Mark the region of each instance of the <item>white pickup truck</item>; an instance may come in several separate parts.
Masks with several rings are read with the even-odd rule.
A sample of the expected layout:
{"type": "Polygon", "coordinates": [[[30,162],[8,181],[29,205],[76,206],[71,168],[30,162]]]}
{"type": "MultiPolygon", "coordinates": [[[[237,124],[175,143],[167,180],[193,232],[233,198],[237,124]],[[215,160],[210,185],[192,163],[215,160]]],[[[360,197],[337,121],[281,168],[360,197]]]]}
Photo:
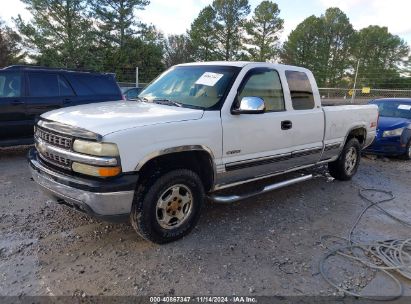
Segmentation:
{"type": "Polygon", "coordinates": [[[29,152],[29,162],[34,180],[57,202],[98,217],[109,220],[129,219],[138,233],[146,239],[158,243],[173,241],[189,233],[198,221],[205,198],[217,202],[228,203],[312,178],[310,174],[289,178],[290,172],[326,163],[332,176],[339,180],[348,180],[357,172],[361,150],[371,144],[375,136],[379,110],[375,105],[322,107],[315,79],[309,70],[297,67],[266,63],[236,62],[210,62],[178,65],[167,70],[142,91],[137,101],[117,101],[64,108],[43,114],[35,127],[35,148],[29,152]],[[256,188],[250,193],[244,193],[242,185],[277,175],[275,183],[256,188]],[[232,194],[223,194],[228,187],[232,194]]]}

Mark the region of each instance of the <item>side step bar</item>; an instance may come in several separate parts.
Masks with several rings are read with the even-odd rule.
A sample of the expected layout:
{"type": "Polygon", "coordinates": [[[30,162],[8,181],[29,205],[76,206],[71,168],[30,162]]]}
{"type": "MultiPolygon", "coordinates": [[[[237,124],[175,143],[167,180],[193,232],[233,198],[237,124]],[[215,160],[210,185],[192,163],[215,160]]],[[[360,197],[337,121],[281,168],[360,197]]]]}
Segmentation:
{"type": "Polygon", "coordinates": [[[248,198],[281,188],[298,183],[309,180],[313,178],[312,174],[308,175],[307,175],[280,182],[265,186],[262,190],[255,192],[248,193],[243,195],[227,195],[229,196],[211,194],[208,198],[212,201],[216,203],[220,203],[225,204],[232,203],[248,198]]]}

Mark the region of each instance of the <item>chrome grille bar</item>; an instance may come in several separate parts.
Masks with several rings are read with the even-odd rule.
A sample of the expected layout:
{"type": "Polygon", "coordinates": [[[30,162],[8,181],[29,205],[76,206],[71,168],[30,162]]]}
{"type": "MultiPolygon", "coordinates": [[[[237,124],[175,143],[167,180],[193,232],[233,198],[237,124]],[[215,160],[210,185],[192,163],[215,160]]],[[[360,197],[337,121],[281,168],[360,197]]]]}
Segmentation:
{"type": "Polygon", "coordinates": [[[60,147],[67,149],[71,149],[72,143],[72,139],[69,137],[64,136],[55,134],[45,130],[37,126],[35,130],[35,135],[38,139],[39,138],[47,143],[60,147]]]}
{"type": "Polygon", "coordinates": [[[117,159],[113,157],[102,157],[92,156],[84,154],[74,152],[54,146],[50,145],[46,142],[39,138],[35,137],[35,143],[37,151],[45,156],[47,152],[48,153],[54,155],[54,157],[59,157],[73,161],[91,165],[102,166],[114,166],[118,165],[117,159]]]}

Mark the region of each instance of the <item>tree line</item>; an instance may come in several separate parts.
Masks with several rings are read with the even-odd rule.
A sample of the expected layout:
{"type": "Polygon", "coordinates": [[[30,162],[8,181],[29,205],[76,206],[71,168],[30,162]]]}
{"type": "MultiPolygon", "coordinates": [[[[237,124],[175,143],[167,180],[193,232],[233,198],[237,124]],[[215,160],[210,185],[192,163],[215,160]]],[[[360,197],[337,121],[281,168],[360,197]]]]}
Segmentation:
{"type": "Polygon", "coordinates": [[[386,27],[371,25],[356,32],[347,15],[338,8],[329,8],[320,16],[309,16],[292,31],[284,43],[279,42],[284,23],[280,15],[280,9],[274,1],[263,0],[252,12],[248,0],[214,0],[212,4],[203,8],[184,34],[166,36],[152,24],[142,24],[134,13],[149,6],[149,0],[23,0],[33,17],[28,23],[19,16],[13,19],[16,31],[0,22],[0,66],[25,62],[54,67],[89,69],[100,71],[115,72],[119,81],[131,81],[134,76],[134,68],[138,66],[141,81],[149,81],[166,68],[179,63],[194,61],[233,60],[268,61],[303,66],[312,70],[320,87],[352,87],[355,72],[358,63],[358,85],[391,88],[409,88],[411,84],[409,57],[410,49],[403,39],[390,33],[386,27]]]}

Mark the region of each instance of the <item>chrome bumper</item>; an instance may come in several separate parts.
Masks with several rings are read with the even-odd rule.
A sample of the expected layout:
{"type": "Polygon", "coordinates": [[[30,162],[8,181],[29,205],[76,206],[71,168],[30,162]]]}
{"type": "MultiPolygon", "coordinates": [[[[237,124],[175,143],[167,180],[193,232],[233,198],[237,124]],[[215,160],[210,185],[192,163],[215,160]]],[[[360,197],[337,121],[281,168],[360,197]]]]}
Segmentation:
{"type": "Polygon", "coordinates": [[[107,217],[124,217],[130,214],[134,194],[134,190],[109,192],[93,192],[77,188],[70,185],[77,183],[82,184],[72,177],[72,183],[69,179],[68,184],[59,183],[59,179],[67,179],[67,176],[60,174],[45,167],[35,158],[29,156],[30,168],[33,179],[50,198],[58,203],[68,205],[78,210],[89,214],[93,216],[102,218],[107,217]]]}

